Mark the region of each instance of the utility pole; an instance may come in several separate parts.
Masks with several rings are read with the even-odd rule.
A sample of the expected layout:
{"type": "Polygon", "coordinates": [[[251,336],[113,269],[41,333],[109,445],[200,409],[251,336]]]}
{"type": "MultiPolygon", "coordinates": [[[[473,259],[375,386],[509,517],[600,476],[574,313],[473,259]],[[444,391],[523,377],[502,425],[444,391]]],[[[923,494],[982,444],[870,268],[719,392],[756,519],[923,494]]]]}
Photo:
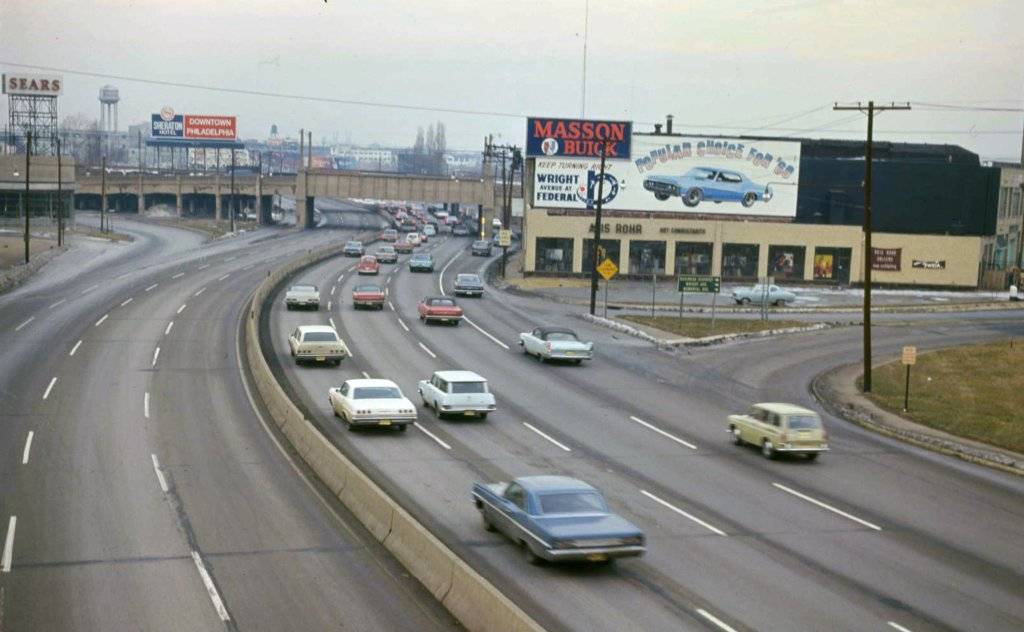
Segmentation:
{"type": "Polygon", "coordinates": [[[598,274],[597,267],[600,262],[596,259],[601,248],[600,244],[602,228],[602,209],[603,185],[605,177],[606,155],[607,143],[601,145],[600,159],[600,167],[597,198],[596,205],[594,237],[592,252],[592,268],[590,272],[591,280],[590,307],[590,315],[595,315],[596,299],[598,288],[598,274]]]}
{"type": "Polygon", "coordinates": [[[230,217],[230,232],[235,233],[235,215],[236,211],[235,204],[235,148],[232,146],[231,153],[231,167],[229,211],[230,217]]]}
{"type": "Polygon", "coordinates": [[[138,137],[139,170],[138,177],[138,199],[137,210],[140,217],[145,213],[145,206],[143,184],[143,170],[144,166],[141,129],[139,130],[138,137]]]}
{"type": "Polygon", "coordinates": [[[62,168],[61,145],[61,140],[59,136],[56,138],[57,160],[57,169],[58,215],[58,247],[64,246],[64,224],[63,220],[64,210],[64,205],[62,189],[62,168]]]}
{"type": "MultiPolygon", "coordinates": [[[[910,110],[910,103],[899,104],[893,103],[877,106],[871,100],[867,104],[867,135],[865,155],[864,201],[864,218],[863,222],[864,244],[863,260],[864,270],[863,333],[863,392],[870,392],[872,387],[871,299],[872,279],[872,174],[873,152],[873,119],[876,111],[899,110],[910,110]]],[[[834,111],[854,110],[865,111],[864,106],[859,102],[855,105],[844,105],[834,104],[834,111]]]]}
{"type": "Polygon", "coordinates": [[[104,154],[101,158],[101,198],[100,221],[100,233],[106,232],[105,223],[107,202],[106,187],[106,157],[104,154]]]}
{"type": "Polygon", "coordinates": [[[30,160],[32,145],[32,134],[31,129],[26,132],[26,153],[25,176],[25,191],[23,204],[25,217],[25,225],[24,242],[25,248],[24,255],[25,263],[28,264],[30,260],[30,206],[29,202],[30,190],[30,160]]]}

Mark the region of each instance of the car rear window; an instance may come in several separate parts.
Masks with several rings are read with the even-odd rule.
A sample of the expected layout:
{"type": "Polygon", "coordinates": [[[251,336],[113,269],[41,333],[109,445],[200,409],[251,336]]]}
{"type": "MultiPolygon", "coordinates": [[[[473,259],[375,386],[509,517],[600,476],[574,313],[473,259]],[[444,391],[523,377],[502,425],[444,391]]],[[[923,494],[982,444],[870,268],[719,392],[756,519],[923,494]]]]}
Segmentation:
{"type": "Polygon", "coordinates": [[[303,338],[303,342],[337,342],[337,336],[332,332],[307,332],[303,338]]]}
{"type": "Polygon", "coordinates": [[[808,415],[795,415],[788,418],[788,427],[791,429],[816,429],[821,427],[820,421],[816,416],[808,415]]]}
{"type": "Polygon", "coordinates": [[[607,513],[607,508],[601,495],[595,492],[560,492],[539,495],[541,514],[568,514],[591,513],[607,513]]]}
{"type": "Polygon", "coordinates": [[[361,247],[361,242],[355,241],[350,241],[346,243],[346,247],[361,247]]]}
{"type": "Polygon", "coordinates": [[[578,339],[574,334],[566,332],[552,332],[547,334],[544,339],[548,341],[577,341],[578,339]]]}
{"type": "Polygon", "coordinates": [[[443,306],[450,307],[455,306],[455,302],[450,299],[445,299],[432,299],[429,303],[433,306],[443,306]]]}
{"type": "Polygon", "coordinates": [[[376,292],[378,293],[382,291],[380,287],[375,285],[360,285],[355,287],[354,291],[358,293],[365,293],[376,292]]]}
{"type": "Polygon", "coordinates": [[[480,279],[477,275],[469,274],[458,274],[455,282],[462,283],[480,283],[480,279]]]}
{"type": "Polygon", "coordinates": [[[384,399],[401,398],[402,396],[398,388],[394,387],[381,386],[379,387],[359,387],[354,389],[353,394],[353,399],[384,399]]]}
{"type": "Polygon", "coordinates": [[[291,290],[299,292],[314,292],[318,290],[315,286],[307,285],[295,285],[297,286],[292,286],[291,290]]]}
{"type": "Polygon", "coordinates": [[[462,394],[487,393],[486,382],[451,382],[451,392],[454,394],[462,394]]]}

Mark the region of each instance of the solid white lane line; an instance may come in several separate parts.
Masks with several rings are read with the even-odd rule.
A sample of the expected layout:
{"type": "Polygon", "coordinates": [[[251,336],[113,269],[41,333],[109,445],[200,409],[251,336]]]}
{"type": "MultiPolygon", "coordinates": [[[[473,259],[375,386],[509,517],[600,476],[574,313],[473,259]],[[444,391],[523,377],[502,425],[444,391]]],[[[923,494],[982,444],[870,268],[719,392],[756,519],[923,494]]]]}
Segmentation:
{"type": "Polygon", "coordinates": [[[120,304],[121,307],[127,306],[129,304],[134,300],[131,297],[127,299],[120,304]]]}
{"type": "Polygon", "coordinates": [[[725,632],[736,632],[735,629],[725,623],[710,613],[703,609],[698,608],[697,611],[699,614],[725,632]]]}
{"type": "Polygon", "coordinates": [[[50,309],[54,308],[66,302],[67,299],[62,299],[50,305],[49,308],[50,309]]]}
{"type": "Polygon", "coordinates": [[[17,518],[12,515],[9,520],[9,524],[6,536],[2,556],[0,559],[0,572],[5,573],[9,573],[11,569],[12,561],[15,530],[17,518]]]}
{"type": "Polygon", "coordinates": [[[28,464],[30,456],[30,452],[34,436],[34,432],[29,430],[23,452],[22,465],[28,464]]]}
{"type": "Polygon", "coordinates": [[[438,284],[439,290],[442,295],[446,295],[443,286],[443,281],[444,275],[447,270],[450,266],[462,253],[457,253],[451,258],[441,270],[438,277],[438,284]]]}
{"type": "Polygon", "coordinates": [[[779,489],[823,508],[874,530],[881,531],[881,527],[850,514],[807,495],[780,484],[772,482],[772,485],[779,489]]]}
{"type": "Polygon", "coordinates": [[[413,425],[424,433],[440,445],[447,450],[452,450],[451,446],[435,435],[424,427],[418,422],[413,422],[413,425]]]}
{"type": "Polygon", "coordinates": [[[397,318],[398,322],[403,329],[407,332],[411,331],[410,330],[408,326],[407,326],[401,318],[397,318]]]}
{"type": "Polygon", "coordinates": [[[154,471],[158,479],[161,490],[165,493],[169,492],[169,487],[163,473],[162,472],[157,457],[154,452],[151,456],[154,471]]]}
{"type": "Polygon", "coordinates": [[[187,305],[188,304],[182,304],[178,309],[176,313],[179,314],[180,314],[186,309],[187,305]]]}
{"type": "Polygon", "coordinates": [[[217,279],[218,281],[222,281],[226,279],[230,276],[230,273],[229,273],[222,276],[217,279]]]}
{"type": "Polygon", "coordinates": [[[331,296],[335,295],[337,287],[338,286],[332,286],[330,293],[331,296]]]}
{"type": "Polygon", "coordinates": [[[419,346],[432,358],[436,359],[437,356],[426,346],[421,342],[418,342],[419,346]]]}
{"type": "Polygon", "coordinates": [[[194,295],[196,297],[200,296],[206,289],[205,285],[204,287],[197,291],[194,295]]]}
{"type": "Polygon", "coordinates": [[[509,346],[491,334],[480,327],[475,323],[463,315],[463,320],[473,327],[488,338],[493,342],[504,349],[509,351],[510,347],[509,346]]]}
{"type": "Polygon", "coordinates": [[[168,335],[173,327],[174,323],[174,321],[170,321],[165,329],[164,335],[168,335]]]}
{"type": "Polygon", "coordinates": [[[640,490],[641,494],[660,504],[674,512],[687,518],[692,521],[721,536],[728,536],[725,532],[691,514],[644,490],[640,490]]]}
{"type": "Polygon", "coordinates": [[[571,448],[563,444],[537,428],[528,422],[523,422],[523,425],[535,433],[567,452],[571,452],[571,448]]]}
{"type": "Polygon", "coordinates": [[[57,377],[53,377],[46,388],[42,398],[44,400],[46,400],[54,386],[57,381],[57,377]]]}
{"type": "Polygon", "coordinates": [[[389,298],[389,288],[387,287],[385,287],[385,296],[388,296],[389,298]]]}
{"type": "Polygon", "coordinates": [[[218,615],[222,621],[229,621],[230,617],[224,605],[199,553],[193,550],[192,555],[195,564],[218,615]]]}
{"type": "Polygon", "coordinates": [[[327,307],[329,312],[332,308],[332,301],[329,300],[327,307]]]}
{"type": "Polygon", "coordinates": [[[691,449],[696,450],[697,446],[671,434],[658,428],[655,426],[635,416],[630,416],[630,419],[660,434],[665,437],[674,441],[691,449]]]}
{"type": "Polygon", "coordinates": [[[365,371],[361,371],[362,374],[365,379],[371,379],[370,375],[365,371]]]}
{"type": "Polygon", "coordinates": [[[160,348],[161,347],[157,346],[154,351],[153,358],[152,357],[151,367],[155,367],[155,365],[159,356],[160,352],[160,348]]]}
{"type": "Polygon", "coordinates": [[[210,267],[210,264],[202,264],[204,265],[200,265],[197,269],[199,270],[203,270],[210,267]]]}
{"type": "Polygon", "coordinates": [[[150,418],[149,406],[150,400],[150,396],[148,392],[145,392],[144,397],[144,418],[150,418]]]}
{"type": "Polygon", "coordinates": [[[159,284],[157,283],[151,285],[143,290],[146,292],[148,292],[157,287],[158,287],[159,284]]]}
{"type": "Polygon", "coordinates": [[[106,314],[98,320],[95,324],[94,326],[97,327],[101,325],[108,318],[109,314],[106,314]]]}
{"type": "Polygon", "coordinates": [[[81,345],[83,340],[79,340],[73,347],[69,353],[69,356],[74,356],[77,350],[81,345]]]}
{"type": "Polygon", "coordinates": [[[389,308],[393,311],[395,311],[395,308],[392,302],[389,299],[388,304],[389,308]]]}
{"type": "Polygon", "coordinates": [[[332,317],[331,319],[329,316],[329,322],[332,328],[337,329],[332,317]]]}
{"type": "Polygon", "coordinates": [[[81,294],[85,294],[94,290],[99,287],[97,286],[99,285],[93,285],[81,292],[81,294]]]}
{"type": "Polygon", "coordinates": [[[32,322],[36,318],[33,316],[27,319],[17,326],[16,326],[14,330],[15,332],[19,331],[26,326],[32,322]]]}
{"type": "Polygon", "coordinates": [[[912,632],[909,629],[897,623],[892,621],[888,621],[887,624],[891,627],[901,632],[912,632]]]}
{"type": "Polygon", "coordinates": [[[185,272],[181,272],[176,274],[171,277],[172,280],[180,278],[184,276],[185,276],[185,272]]]}

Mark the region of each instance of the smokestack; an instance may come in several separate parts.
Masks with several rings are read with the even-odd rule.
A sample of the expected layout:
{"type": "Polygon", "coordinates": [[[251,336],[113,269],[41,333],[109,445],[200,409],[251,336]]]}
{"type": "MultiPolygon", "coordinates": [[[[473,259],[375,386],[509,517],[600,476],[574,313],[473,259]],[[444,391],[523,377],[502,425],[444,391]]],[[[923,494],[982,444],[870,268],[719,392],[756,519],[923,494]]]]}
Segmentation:
{"type": "Polygon", "coordinates": [[[655,124],[654,126],[655,130],[654,134],[659,136],[662,132],[662,125],[660,124],[655,124]]]}
{"type": "Polygon", "coordinates": [[[672,114],[668,114],[666,117],[666,134],[672,135],[673,130],[673,118],[674,118],[672,114]]]}

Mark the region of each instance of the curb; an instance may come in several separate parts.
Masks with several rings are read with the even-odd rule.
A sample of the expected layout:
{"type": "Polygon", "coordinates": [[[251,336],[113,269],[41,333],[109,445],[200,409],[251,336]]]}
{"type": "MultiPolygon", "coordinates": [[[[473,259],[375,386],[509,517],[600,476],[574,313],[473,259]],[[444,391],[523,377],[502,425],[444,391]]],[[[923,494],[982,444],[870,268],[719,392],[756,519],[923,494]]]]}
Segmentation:
{"type": "Polygon", "coordinates": [[[596,316],[586,313],[581,315],[583,320],[621,332],[641,339],[650,342],[660,348],[679,347],[699,347],[710,346],[740,340],[823,330],[848,325],[848,323],[819,323],[803,327],[794,327],[735,334],[724,334],[699,338],[684,338],[664,339],[653,336],[637,328],[614,320],[596,316]]]}
{"type": "Polygon", "coordinates": [[[65,245],[60,247],[55,246],[33,257],[28,264],[20,264],[13,266],[6,272],[0,273],[0,295],[14,289],[29,279],[36,272],[47,263],[61,254],[69,250],[70,246],[65,245]]]}

